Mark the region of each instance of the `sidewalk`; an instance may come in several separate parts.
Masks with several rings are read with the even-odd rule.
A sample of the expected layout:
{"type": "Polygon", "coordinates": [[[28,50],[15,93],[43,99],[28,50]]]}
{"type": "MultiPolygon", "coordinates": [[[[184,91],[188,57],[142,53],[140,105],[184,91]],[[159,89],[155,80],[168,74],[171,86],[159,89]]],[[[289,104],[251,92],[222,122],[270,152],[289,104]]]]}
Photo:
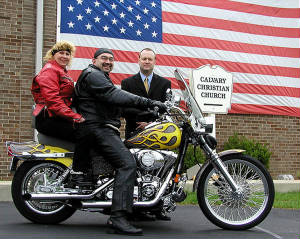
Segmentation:
{"type": "MultiPolygon", "coordinates": [[[[300,180],[274,180],[275,190],[277,192],[284,192],[282,193],[289,192],[300,192],[300,180]]],[[[0,181],[0,201],[12,201],[11,194],[11,181],[0,181]]],[[[190,181],[187,181],[185,188],[186,191],[191,192],[193,187],[193,181],[189,180],[190,181]]]]}

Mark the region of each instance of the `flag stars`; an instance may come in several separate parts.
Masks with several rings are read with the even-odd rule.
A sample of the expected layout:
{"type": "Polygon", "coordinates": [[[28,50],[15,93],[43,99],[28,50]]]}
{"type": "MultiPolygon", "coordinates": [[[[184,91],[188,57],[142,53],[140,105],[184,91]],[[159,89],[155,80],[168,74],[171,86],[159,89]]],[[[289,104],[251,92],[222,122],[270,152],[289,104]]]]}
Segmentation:
{"type": "Polygon", "coordinates": [[[71,4],[68,8],[69,12],[73,12],[74,8],[71,4]]]}
{"type": "Polygon", "coordinates": [[[162,36],[161,13],[153,14],[151,10],[157,10],[161,7],[157,0],[144,1],[142,0],[132,0],[128,1],[124,0],[71,0],[66,2],[64,6],[68,19],[64,21],[64,25],[68,32],[73,33],[77,31],[81,33],[82,29],[87,35],[96,35],[95,31],[99,29],[101,33],[97,32],[101,36],[106,36],[124,39],[149,41],[152,42],[160,42],[162,36]]]}
{"type": "Polygon", "coordinates": [[[108,16],[109,12],[105,9],[103,12],[104,15],[107,16],[108,16]]]}
{"type": "Polygon", "coordinates": [[[116,9],[117,7],[118,6],[114,3],[111,5],[112,9],[116,9]]]}
{"type": "Polygon", "coordinates": [[[134,23],[130,20],[128,23],[129,27],[133,27],[134,23]]]}
{"type": "Polygon", "coordinates": [[[78,22],[79,21],[82,21],[83,19],[83,17],[80,13],[77,17],[78,22]]]}
{"type": "Polygon", "coordinates": [[[106,24],[104,27],[103,25],[103,30],[107,32],[108,32],[109,28],[106,24]]]}
{"type": "Polygon", "coordinates": [[[135,16],[137,21],[140,21],[141,20],[141,16],[139,14],[135,16]]]}
{"type": "Polygon", "coordinates": [[[121,34],[125,34],[126,29],[122,27],[121,29],[120,27],[120,32],[121,34]]]}
{"type": "Polygon", "coordinates": [[[115,18],[113,19],[112,20],[112,24],[115,25],[116,25],[118,20],[115,18]]]}
{"type": "Polygon", "coordinates": [[[93,26],[88,23],[88,24],[84,26],[86,26],[86,30],[91,30],[92,27],[93,26]]]}
{"type": "Polygon", "coordinates": [[[75,25],[71,20],[69,23],[67,23],[69,26],[69,28],[74,28],[74,24],[75,25]]]}
{"type": "Polygon", "coordinates": [[[124,12],[121,12],[120,14],[120,18],[125,18],[125,16],[124,12]]]}
{"type": "Polygon", "coordinates": [[[93,10],[88,7],[86,10],[85,8],[86,14],[91,14],[92,11],[93,10]]]}
{"type": "Polygon", "coordinates": [[[133,11],[133,7],[132,6],[128,6],[127,9],[130,13],[131,12],[133,11]]]}
{"type": "Polygon", "coordinates": [[[137,36],[141,36],[142,34],[142,32],[138,29],[136,32],[137,36]]]}
{"type": "Polygon", "coordinates": [[[95,22],[100,22],[101,18],[100,18],[97,16],[94,18],[95,22]]]}
{"type": "Polygon", "coordinates": [[[147,8],[143,8],[145,9],[143,10],[144,14],[148,14],[149,10],[147,8]]]}
{"type": "Polygon", "coordinates": [[[154,1],[151,3],[151,7],[155,7],[154,8],[156,7],[156,3],[154,1]]]}

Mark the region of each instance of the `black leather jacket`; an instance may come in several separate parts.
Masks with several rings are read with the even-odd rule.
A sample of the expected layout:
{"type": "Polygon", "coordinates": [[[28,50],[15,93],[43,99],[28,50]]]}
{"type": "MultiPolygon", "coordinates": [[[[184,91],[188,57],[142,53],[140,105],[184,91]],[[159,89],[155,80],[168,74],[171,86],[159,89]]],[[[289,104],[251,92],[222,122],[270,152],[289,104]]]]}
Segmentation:
{"type": "Polygon", "coordinates": [[[119,128],[121,124],[120,119],[123,112],[122,107],[134,107],[142,109],[146,109],[149,104],[149,99],[142,97],[140,97],[120,89],[114,85],[109,77],[109,74],[102,71],[97,67],[92,64],[83,70],[77,81],[75,88],[74,104],[77,110],[86,120],[86,124],[95,123],[101,125],[111,124],[112,125],[119,128]]]}

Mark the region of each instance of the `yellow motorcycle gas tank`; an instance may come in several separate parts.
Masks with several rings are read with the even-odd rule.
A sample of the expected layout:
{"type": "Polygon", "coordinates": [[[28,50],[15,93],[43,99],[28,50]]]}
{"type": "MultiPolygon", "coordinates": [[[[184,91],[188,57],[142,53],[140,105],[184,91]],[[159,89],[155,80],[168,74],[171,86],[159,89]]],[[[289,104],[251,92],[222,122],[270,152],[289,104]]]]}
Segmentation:
{"type": "Polygon", "coordinates": [[[178,147],[179,147],[181,140],[181,131],[177,125],[173,123],[160,123],[152,126],[125,141],[126,146],[130,148],[134,147],[137,148],[164,149],[174,149],[178,147]]]}

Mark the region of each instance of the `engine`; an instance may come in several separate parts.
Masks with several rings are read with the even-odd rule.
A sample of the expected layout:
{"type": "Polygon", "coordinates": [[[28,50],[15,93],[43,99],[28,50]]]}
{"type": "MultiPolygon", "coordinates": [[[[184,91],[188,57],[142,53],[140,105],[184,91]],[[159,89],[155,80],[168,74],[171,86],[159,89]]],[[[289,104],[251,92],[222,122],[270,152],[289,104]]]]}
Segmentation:
{"type": "Polygon", "coordinates": [[[159,190],[162,183],[162,179],[164,178],[165,174],[175,161],[177,156],[176,154],[170,151],[160,150],[138,149],[131,149],[130,151],[134,156],[136,160],[137,164],[137,172],[138,176],[137,180],[139,193],[134,196],[143,200],[150,200],[154,198],[156,194],[159,190]]]}
{"type": "MultiPolygon", "coordinates": [[[[134,190],[134,199],[140,201],[148,201],[153,199],[160,188],[167,173],[176,160],[177,156],[174,152],[165,150],[136,149],[130,149],[130,150],[136,161],[137,165],[137,177],[136,184],[134,190]]],[[[113,189],[113,185],[105,191],[105,200],[112,200],[113,189]]],[[[99,182],[99,186],[109,179],[106,178],[99,182]]]]}
{"type": "Polygon", "coordinates": [[[134,154],[137,161],[137,164],[139,168],[143,170],[148,172],[163,167],[164,163],[165,160],[163,155],[157,151],[151,150],[140,150],[134,154]]]}

